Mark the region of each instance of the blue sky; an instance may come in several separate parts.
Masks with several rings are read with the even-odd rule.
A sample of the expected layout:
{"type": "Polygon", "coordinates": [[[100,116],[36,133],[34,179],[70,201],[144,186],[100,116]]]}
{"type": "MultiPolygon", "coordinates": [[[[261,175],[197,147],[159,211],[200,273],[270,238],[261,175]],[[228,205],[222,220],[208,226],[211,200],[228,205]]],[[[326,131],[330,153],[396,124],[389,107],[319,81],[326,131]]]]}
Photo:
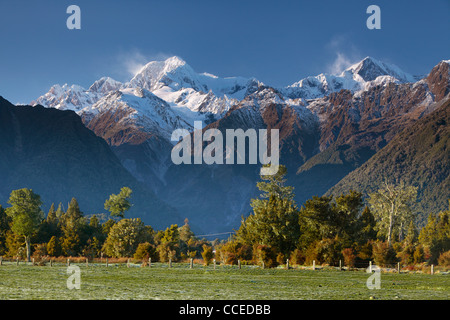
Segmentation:
{"type": "Polygon", "coordinates": [[[450,18],[450,0],[414,1],[382,1],[378,0],[326,1],[203,0],[117,1],[110,0],[32,1],[0,1],[0,95],[14,103],[28,103],[44,93],[54,84],[75,83],[87,88],[97,79],[103,76],[110,76],[120,81],[130,80],[133,69],[146,62],[177,55],[184,59],[198,72],[208,72],[222,77],[231,76],[255,77],[271,86],[286,86],[307,76],[326,72],[330,73],[368,56],[392,63],[412,74],[425,74],[442,59],[450,59],[450,18]],[[370,30],[366,28],[367,6],[375,4],[381,8],[381,30],[370,30]],[[81,30],[68,30],[66,26],[68,15],[65,8],[76,3],[81,9],[81,30]]]}

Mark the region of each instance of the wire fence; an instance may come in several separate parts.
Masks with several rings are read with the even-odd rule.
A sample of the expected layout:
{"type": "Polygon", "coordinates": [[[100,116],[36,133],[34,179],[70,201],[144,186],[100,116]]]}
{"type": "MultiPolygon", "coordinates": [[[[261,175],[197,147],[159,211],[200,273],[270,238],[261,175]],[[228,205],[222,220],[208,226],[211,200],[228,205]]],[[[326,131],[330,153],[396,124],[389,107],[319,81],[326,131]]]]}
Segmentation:
{"type": "MultiPolygon", "coordinates": [[[[148,261],[136,260],[129,258],[99,258],[89,259],[85,257],[60,257],[56,258],[48,257],[42,257],[39,259],[31,258],[29,261],[15,257],[0,257],[0,266],[6,265],[25,266],[44,266],[63,265],[68,266],[73,264],[102,267],[126,265],[128,267],[153,267],[157,266],[159,267],[170,268],[174,265],[188,265],[192,269],[194,265],[194,260],[173,262],[170,260],[167,262],[152,262],[150,258],[148,261]]],[[[341,259],[338,265],[319,264],[314,261],[310,264],[302,264],[300,265],[294,264],[288,259],[285,264],[278,265],[277,269],[320,270],[356,271],[375,272],[395,272],[399,273],[418,272],[432,274],[437,273],[448,274],[450,268],[443,266],[438,266],[425,264],[417,265],[385,264],[378,266],[371,261],[363,262],[355,262],[350,266],[346,266],[341,259]]],[[[225,267],[224,266],[241,269],[241,266],[266,269],[264,264],[255,264],[248,261],[244,261],[238,260],[237,264],[227,264],[217,259],[213,259],[211,265],[215,270],[217,266],[225,267]]],[[[203,259],[195,259],[195,264],[205,265],[203,259]]]]}

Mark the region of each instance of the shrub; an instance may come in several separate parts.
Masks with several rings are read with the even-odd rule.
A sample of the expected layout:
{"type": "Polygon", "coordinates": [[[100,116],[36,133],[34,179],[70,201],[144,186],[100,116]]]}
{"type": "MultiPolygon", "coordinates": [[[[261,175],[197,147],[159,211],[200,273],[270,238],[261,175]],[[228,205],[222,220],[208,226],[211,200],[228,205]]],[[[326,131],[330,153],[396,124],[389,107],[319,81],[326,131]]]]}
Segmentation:
{"type": "Polygon", "coordinates": [[[358,251],[357,258],[358,258],[364,261],[369,261],[372,259],[373,251],[373,241],[368,241],[368,242],[364,244],[357,247],[357,253],[358,251]]]}
{"type": "Polygon", "coordinates": [[[305,262],[307,265],[311,265],[315,259],[316,262],[318,262],[317,253],[316,247],[318,243],[318,241],[311,243],[307,249],[306,248],[305,257],[305,262]]]}
{"type": "Polygon", "coordinates": [[[26,255],[26,251],[24,247],[22,246],[24,245],[23,236],[15,235],[12,231],[8,230],[6,233],[6,247],[8,250],[6,254],[7,256],[14,257],[19,257],[20,259],[24,259],[26,255]]]}
{"type": "Polygon", "coordinates": [[[305,260],[305,256],[303,252],[301,250],[297,249],[296,249],[291,253],[290,258],[290,260],[292,264],[296,265],[300,265],[304,264],[305,260]]]}
{"type": "Polygon", "coordinates": [[[36,265],[45,265],[47,253],[47,244],[45,243],[41,244],[35,244],[34,247],[34,251],[32,257],[33,258],[36,265]]]}
{"type": "Polygon", "coordinates": [[[354,250],[351,248],[346,248],[342,250],[342,254],[344,258],[344,264],[349,267],[354,267],[355,265],[356,256],[354,250]]]}
{"type": "Polygon", "coordinates": [[[379,266],[385,266],[389,264],[393,264],[396,263],[396,253],[394,249],[386,242],[378,241],[373,244],[373,256],[375,264],[379,266]]]}
{"type": "Polygon", "coordinates": [[[442,253],[441,253],[438,259],[438,263],[440,266],[449,267],[450,265],[450,250],[442,253]]]}
{"type": "Polygon", "coordinates": [[[179,251],[178,253],[175,246],[173,249],[170,243],[162,243],[156,248],[156,252],[157,250],[159,256],[159,260],[162,262],[168,262],[170,258],[174,262],[178,260],[179,256],[179,251]]]}
{"type": "Polygon", "coordinates": [[[338,265],[340,260],[342,259],[341,247],[339,241],[336,239],[324,239],[317,242],[314,248],[312,253],[315,258],[316,262],[323,264],[338,265]]]}
{"type": "Polygon", "coordinates": [[[61,248],[57,237],[53,235],[47,244],[47,252],[49,256],[56,257],[60,255],[61,255],[61,248]]]}
{"type": "Polygon", "coordinates": [[[70,232],[60,239],[61,247],[63,255],[68,256],[76,256],[79,251],[80,242],[80,238],[79,235],[73,232],[70,232]]]}
{"type": "Polygon", "coordinates": [[[279,252],[276,258],[276,261],[278,265],[281,265],[287,262],[286,261],[284,254],[280,253],[279,252]]]}
{"type": "Polygon", "coordinates": [[[203,251],[201,254],[205,265],[207,266],[211,263],[213,256],[213,254],[212,247],[205,244],[203,246],[203,251]]]}
{"type": "Polygon", "coordinates": [[[250,260],[252,257],[252,249],[248,246],[236,241],[230,241],[216,248],[216,256],[218,256],[223,263],[228,264],[237,264],[237,260],[250,260]]]}
{"type": "Polygon", "coordinates": [[[405,265],[410,265],[414,263],[414,257],[415,249],[413,245],[407,244],[396,256],[400,258],[400,262],[405,265]]]}
{"type": "Polygon", "coordinates": [[[147,261],[150,257],[154,262],[156,260],[157,256],[156,248],[151,244],[149,242],[145,242],[139,244],[133,257],[134,259],[139,260],[147,261]]]}
{"type": "Polygon", "coordinates": [[[144,223],[139,219],[122,219],[111,227],[109,233],[102,250],[110,257],[131,257],[135,252],[139,243],[145,242],[148,235],[144,223]]]}
{"type": "Polygon", "coordinates": [[[277,256],[276,251],[272,247],[265,245],[255,245],[253,252],[254,254],[254,259],[257,263],[261,264],[264,263],[265,267],[270,267],[268,268],[275,267],[277,264],[276,258],[277,256]]]}
{"type": "Polygon", "coordinates": [[[88,239],[86,244],[82,251],[82,254],[86,257],[93,259],[99,256],[101,251],[101,245],[99,240],[95,237],[91,238],[88,239]]]}

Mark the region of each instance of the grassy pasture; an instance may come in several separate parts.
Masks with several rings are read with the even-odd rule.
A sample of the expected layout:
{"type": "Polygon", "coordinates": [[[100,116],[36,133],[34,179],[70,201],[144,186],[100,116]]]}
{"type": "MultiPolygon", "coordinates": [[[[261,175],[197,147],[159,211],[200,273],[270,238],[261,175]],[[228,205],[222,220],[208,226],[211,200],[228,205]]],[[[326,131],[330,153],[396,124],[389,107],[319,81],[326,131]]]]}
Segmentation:
{"type": "Polygon", "coordinates": [[[0,268],[0,299],[38,299],[55,300],[78,299],[119,299],[123,300],[140,299],[161,299],[165,300],[180,299],[192,300],[197,299],[229,300],[262,299],[286,299],[290,300],[305,299],[349,299],[353,300],[382,299],[396,300],[405,299],[450,299],[450,275],[443,273],[437,273],[433,275],[420,273],[381,273],[381,289],[369,290],[366,285],[369,274],[362,271],[341,271],[329,269],[312,270],[304,269],[262,269],[258,267],[244,265],[241,270],[234,266],[217,266],[215,271],[212,266],[194,265],[194,269],[189,269],[189,263],[174,263],[172,268],[168,268],[167,264],[154,263],[151,268],[132,264],[128,269],[126,264],[110,264],[108,268],[103,264],[77,264],[81,272],[81,288],[69,290],[67,286],[68,273],[66,265],[59,263],[52,266],[33,266],[22,263],[18,266],[13,263],[4,263],[0,268]]]}

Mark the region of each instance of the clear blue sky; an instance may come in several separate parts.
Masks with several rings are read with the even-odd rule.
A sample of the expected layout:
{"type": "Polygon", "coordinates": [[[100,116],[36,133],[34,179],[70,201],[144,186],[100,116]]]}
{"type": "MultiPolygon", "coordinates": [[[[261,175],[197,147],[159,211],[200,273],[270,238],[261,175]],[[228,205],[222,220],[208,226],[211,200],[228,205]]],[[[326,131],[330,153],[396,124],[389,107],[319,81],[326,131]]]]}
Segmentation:
{"type": "Polygon", "coordinates": [[[28,103],[47,91],[55,83],[77,84],[87,87],[101,76],[110,76],[120,81],[128,81],[134,68],[146,61],[177,55],[183,58],[198,72],[207,72],[221,76],[253,76],[271,86],[288,85],[306,76],[335,70],[369,56],[397,65],[405,71],[414,74],[425,74],[442,59],[450,59],[450,0],[412,1],[382,1],[378,0],[328,1],[201,0],[157,1],[132,0],[128,1],[99,0],[7,1],[2,0],[0,6],[0,94],[13,103],[28,103]],[[371,3],[381,7],[381,30],[366,29],[366,9],[371,3]],[[69,30],[65,27],[68,15],[65,10],[71,3],[81,7],[81,30],[69,30]]]}

